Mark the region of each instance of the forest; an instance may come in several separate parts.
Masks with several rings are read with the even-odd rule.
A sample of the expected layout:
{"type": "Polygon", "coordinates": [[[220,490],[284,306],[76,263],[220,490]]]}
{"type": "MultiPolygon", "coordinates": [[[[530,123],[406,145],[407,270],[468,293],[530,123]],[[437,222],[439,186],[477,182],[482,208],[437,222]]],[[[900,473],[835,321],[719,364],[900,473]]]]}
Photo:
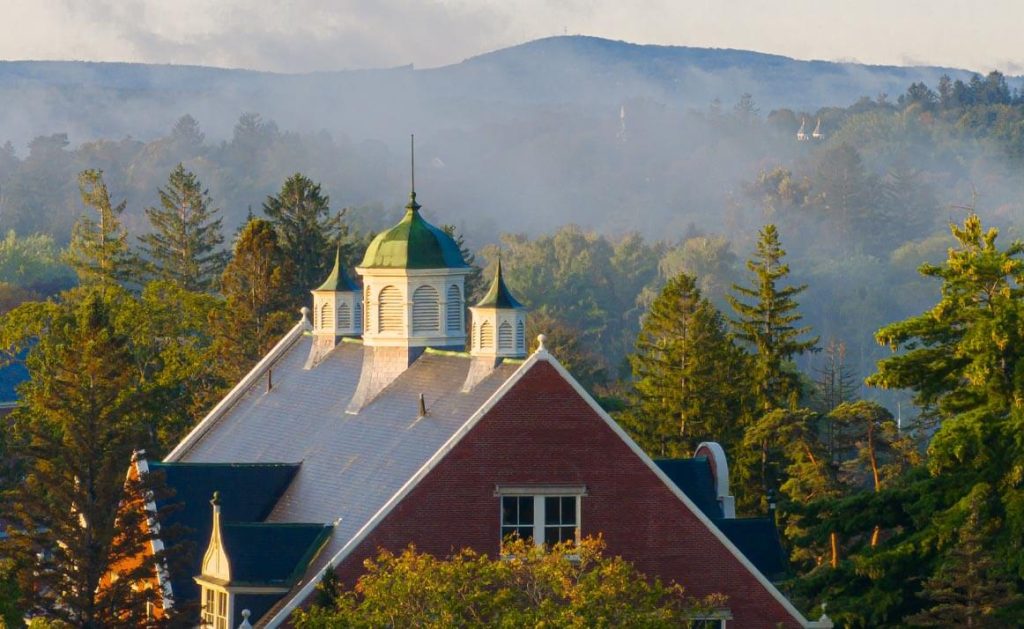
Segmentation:
{"type": "MultiPolygon", "coordinates": [[[[515,215],[505,233],[488,232],[496,224],[425,204],[425,215],[455,235],[475,271],[468,288],[479,295],[499,256],[510,288],[530,307],[530,336],[547,333],[549,348],[652,456],[689,456],[700,440],[719,440],[734,462],[739,510],[749,514],[776,513],[793,570],[784,590],[812,616],[822,603],[842,626],[998,625],[1023,612],[1024,451],[1023,430],[1024,245],[1018,241],[1024,203],[1020,175],[1024,153],[1024,98],[996,71],[985,77],[914,84],[897,97],[866,97],[846,108],[762,113],[750,97],[687,112],[650,103],[630,103],[630,124],[576,127],[575,143],[591,148],[592,159],[558,167],[568,189],[585,189],[622,209],[587,218],[585,208],[530,208],[529,213],[582,219],[547,231],[515,215]],[[681,209],[670,200],[677,186],[700,186],[701,209],[681,209]],[[733,166],[697,182],[698,162],[733,166]],[[801,124],[826,130],[821,138],[796,139],[801,124]]],[[[124,482],[124,463],[141,443],[156,457],[166,452],[292,324],[339,248],[346,265],[354,266],[373,231],[397,219],[405,174],[383,145],[287,132],[256,114],[242,114],[229,141],[207,143],[198,121],[185,114],[165,138],[88,142],[72,148],[63,133],[36,138],[23,158],[9,142],[0,153],[0,342],[6,361],[29,370],[0,441],[3,513],[33,535],[5,548],[0,561],[0,616],[12,623],[72,582],[80,596],[69,605],[96,620],[128,603],[90,595],[120,543],[110,505],[124,482]],[[27,588],[37,550],[73,537],[70,504],[104,534],[52,555],[49,588],[27,588]]],[[[426,186],[444,187],[447,170],[427,170],[426,186]]],[[[557,145],[571,130],[560,126],[548,140],[557,145]]]]}

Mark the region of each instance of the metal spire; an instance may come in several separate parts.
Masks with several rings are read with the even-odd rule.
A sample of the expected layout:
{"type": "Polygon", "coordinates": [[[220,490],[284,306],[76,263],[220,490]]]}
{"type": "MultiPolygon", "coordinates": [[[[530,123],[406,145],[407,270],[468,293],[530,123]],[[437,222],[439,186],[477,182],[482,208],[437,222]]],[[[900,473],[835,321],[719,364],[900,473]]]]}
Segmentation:
{"type": "Polygon", "coordinates": [[[410,139],[410,154],[411,176],[411,185],[410,200],[406,208],[417,212],[421,206],[416,202],[415,181],[415,155],[414,134],[411,134],[410,139]]]}

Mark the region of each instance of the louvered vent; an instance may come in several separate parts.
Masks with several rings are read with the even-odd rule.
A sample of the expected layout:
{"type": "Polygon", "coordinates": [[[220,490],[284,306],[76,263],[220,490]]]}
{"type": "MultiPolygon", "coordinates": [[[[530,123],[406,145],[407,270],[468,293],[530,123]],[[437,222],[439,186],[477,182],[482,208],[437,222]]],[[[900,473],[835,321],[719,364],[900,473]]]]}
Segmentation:
{"type": "Polygon", "coordinates": [[[523,320],[519,319],[516,324],[516,349],[519,351],[525,351],[525,326],[523,320]]]}
{"type": "Polygon", "coordinates": [[[352,326],[352,313],[347,303],[341,303],[337,310],[337,322],[338,328],[347,329],[352,326]]]}
{"type": "Polygon", "coordinates": [[[369,285],[364,288],[364,302],[366,306],[366,310],[364,311],[363,330],[370,330],[370,298],[371,294],[369,285]]]}
{"type": "Polygon", "coordinates": [[[513,351],[514,345],[513,330],[511,325],[507,320],[499,325],[498,336],[498,349],[501,351],[513,351]]]}
{"type": "Polygon", "coordinates": [[[355,304],[354,313],[354,320],[357,325],[357,330],[361,330],[364,329],[361,324],[363,320],[363,308],[361,302],[357,301],[355,304]]]}
{"type": "Polygon", "coordinates": [[[446,324],[448,332],[461,332],[461,318],[462,304],[461,295],[459,289],[456,285],[451,285],[447,291],[446,316],[446,324]]]}
{"type": "Polygon", "coordinates": [[[403,333],[404,311],[404,306],[401,292],[396,286],[387,286],[379,292],[378,303],[378,331],[383,333],[387,332],[403,333]]]}
{"type": "Polygon", "coordinates": [[[421,286],[413,292],[413,333],[434,332],[439,331],[440,324],[439,305],[439,298],[437,290],[430,286],[421,286]]]}
{"type": "Polygon", "coordinates": [[[480,325],[480,349],[494,349],[494,332],[493,328],[489,322],[485,321],[480,325]]]}
{"type": "Polygon", "coordinates": [[[325,302],[321,305],[320,312],[320,329],[328,330],[334,327],[334,321],[333,314],[331,310],[329,302],[325,302]]]}

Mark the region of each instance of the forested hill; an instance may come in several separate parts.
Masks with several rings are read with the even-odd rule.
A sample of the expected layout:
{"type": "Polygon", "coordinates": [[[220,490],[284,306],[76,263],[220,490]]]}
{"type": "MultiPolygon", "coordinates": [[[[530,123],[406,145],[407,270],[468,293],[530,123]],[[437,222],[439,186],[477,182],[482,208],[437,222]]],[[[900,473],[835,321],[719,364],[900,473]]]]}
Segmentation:
{"type": "Polygon", "coordinates": [[[929,67],[899,67],[796,60],[780,56],[746,51],[632,44],[589,37],[571,36],[543,39],[471,58],[461,63],[434,69],[403,68],[294,74],[283,74],[189,66],[77,62],[0,61],[0,138],[22,146],[35,136],[65,130],[73,141],[129,136],[145,140],[161,136],[184,112],[197,118],[211,137],[226,138],[241,111],[257,111],[298,131],[326,130],[360,139],[393,139],[415,126],[422,130],[494,119],[504,113],[541,104],[584,105],[588,109],[616,109],[625,101],[639,98],[701,109],[717,98],[729,104],[747,92],[764,108],[814,108],[830,105],[846,105],[864,95],[898,94],[915,80],[934,84],[943,72],[955,78],[969,76],[964,70],[929,67]]]}

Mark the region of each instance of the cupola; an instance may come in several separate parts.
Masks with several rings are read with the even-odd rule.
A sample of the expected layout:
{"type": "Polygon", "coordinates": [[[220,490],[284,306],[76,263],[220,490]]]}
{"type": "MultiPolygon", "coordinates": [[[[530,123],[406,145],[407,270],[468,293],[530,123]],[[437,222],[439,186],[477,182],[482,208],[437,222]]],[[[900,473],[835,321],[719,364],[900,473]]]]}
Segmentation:
{"type": "Polygon", "coordinates": [[[448,233],[424,220],[413,190],[404,216],[398,224],[376,236],[368,248],[362,262],[356,269],[362,278],[365,315],[363,334],[364,345],[374,347],[424,348],[429,347],[461,350],[465,347],[464,279],[472,271],[463,258],[459,246],[448,233]]]}
{"type": "Polygon", "coordinates": [[[333,268],[324,283],[311,291],[313,298],[312,319],[314,343],[306,368],[313,367],[328,352],[335,347],[342,337],[360,335],[363,327],[363,305],[359,287],[346,273],[341,263],[340,248],[336,252],[333,268]]]}
{"type": "Polygon", "coordinates": [[[471,353],[474,356],[491,356],[499,358],[521,358],[526,356],[525,328],[526,324],[526,309],[511,293],[504,281],[500,259],[496,266],[495,274],[488,291],[479,303],[471,308],[473,329],[471,353]]]}

